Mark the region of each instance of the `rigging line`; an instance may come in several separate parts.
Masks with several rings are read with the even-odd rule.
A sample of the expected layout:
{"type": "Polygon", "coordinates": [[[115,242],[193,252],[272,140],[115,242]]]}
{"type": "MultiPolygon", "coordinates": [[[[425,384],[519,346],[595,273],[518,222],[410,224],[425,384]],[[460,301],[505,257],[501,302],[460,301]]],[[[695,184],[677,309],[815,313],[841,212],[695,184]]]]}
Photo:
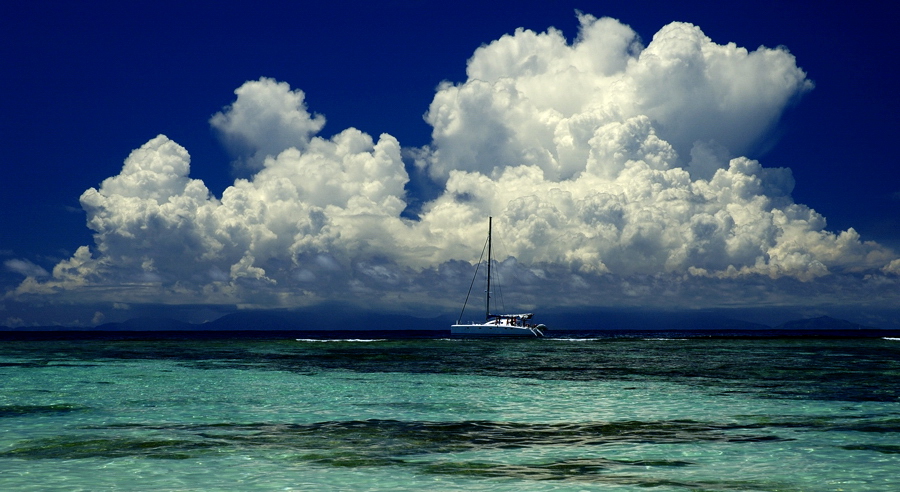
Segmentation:
{"type": "MultiPolygon", "coordinates": [[[[502,292],[502,279],[500,275],[500,271],[499,267],[503,263],[498,260],[494,271],[496,272],[494,276],[497,280],[496,285],[496,289],[498,293],[499,302],[502,311],[506,311],[505,304],[502,292]]],[[[505,250],[505,258],[511,257],[509,250],[506,246],[502,238],[502,234],[496,234],[495,241],[499,243],[500,249],[505,250]]]]}
{"type": "Polygon", "coordinates": [[[502,311],[500,312],[506,311],[505,305],[502,292],[502,280],[499,269],[500,263],[501,262],[497,262],[494,271],[494,276],[496,280],[494,283],[498,294],[499,302],[502,311]]]}
{"type": "Polygon", "coordinates": [[[484,254],[488,244],[487,239],[486,239],[478,262],[476,266],[475,272],[469,289],[462,309],[459,317],[456,323],[460,323],[464,314],[465,309],[477,276],[479,268],[484,258],[484,254]]]}

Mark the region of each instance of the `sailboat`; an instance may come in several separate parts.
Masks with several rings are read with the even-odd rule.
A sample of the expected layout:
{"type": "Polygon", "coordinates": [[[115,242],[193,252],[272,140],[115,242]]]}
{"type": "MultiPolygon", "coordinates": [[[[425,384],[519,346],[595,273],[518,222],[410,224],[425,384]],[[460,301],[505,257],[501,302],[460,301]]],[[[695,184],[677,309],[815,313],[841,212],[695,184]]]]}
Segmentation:
{"type": "MultiPolygon", "coordinates": [[[[492,222],[492,217],[489,217],[489,222],[487,242],[487,268],[485,298],[485,322],[473,322],[463,325],[459,319],[456,324],[451,326],[451,334],[482,337],[543,337],[546,326],[542,324],[533,324],[529,321],[534,317],[533,313],[515,314],[491,314],[492,248],[491,236],[492,222]]],[[[468,294],[460,316],[462,318],[468,298],[468,294]]],[[[476,265],[476,276],[477,270],[479,265],[476,265]]]]}

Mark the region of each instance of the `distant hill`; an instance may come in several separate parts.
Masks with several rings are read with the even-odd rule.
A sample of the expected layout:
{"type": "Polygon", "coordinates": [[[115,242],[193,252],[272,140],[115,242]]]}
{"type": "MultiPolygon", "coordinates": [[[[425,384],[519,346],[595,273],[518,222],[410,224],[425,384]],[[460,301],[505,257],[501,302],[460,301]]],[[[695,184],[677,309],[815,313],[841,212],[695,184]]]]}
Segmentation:
{"type": "MultiPolygon", "coordinates": [[[[202,331],[215,332],[240,331],[387,331],[400,330],[423,331],[448,331],[451,324],[456,321],[455,317],[447,315],[425,318],[402,314],[375,313],[340,305],[322,305],[300,310],[263,310],[239,311],[202,324],[192,324],[165,318],[142,317],[116,323],[108,323],[94,327],[66,327],[54,326],[9,328],[0,326],[0,331],[13,332],[77,332],[81,331],[102,332],[180,332],[202,331]]],[[[630,331],[658,331],[691,332],[695,331],[752,332],[771,330],[794,332],[848,332],[879,329],[825,316],[791,321],[774,327],[730,318],[725,311],[691,312],[670,312],[630,310],[610,311],[550,311],[541,314],[535,321],[546,324],[551,332],[630,331]]]]}
{"type": "Polygon", "coordinates": [[[639,330],[660,331],[733,330],[748,331],[772,329],[767,325],[734,319],[719,312],[698,312],[640,311],[636,310],[622,311],[611,311],[569,312],[550,312],[542,314],[539,321],[546,324],[551,330],[558,329],[567,331],[624,330],[639,330]]]}
{"type": "Polygon", "coordinates": [[[788,330],[792,331],[797,330],[803,331],[818,330],[867,330],[878,329],[873,327],[857,324],[846,320],[838,319],[827,316],[821,316],[821,317],[797,320],[787,322],[775,327],[776,330],[788,330]]]}
{"type": "Polygon", "coordinates": [[[336,330],[447,330],[452,322],[448,317],[420,318],[409,315],[374,313],[344,308],[327,308],[321,309],[313,309],[294,311],[243,311],[230,314],[216,320],[199,325],[199,329],[222,331],[247,330],[301,330],[305,331],[336,330]]]}
{"type": "Polygon", "coordinates": [[[197,329],[198,325],[183,322],[166,318],[148,317],[140,317],[117,323],[108,323],[96,326],[93,330],[104,331],[179,331],[197,329]]]}

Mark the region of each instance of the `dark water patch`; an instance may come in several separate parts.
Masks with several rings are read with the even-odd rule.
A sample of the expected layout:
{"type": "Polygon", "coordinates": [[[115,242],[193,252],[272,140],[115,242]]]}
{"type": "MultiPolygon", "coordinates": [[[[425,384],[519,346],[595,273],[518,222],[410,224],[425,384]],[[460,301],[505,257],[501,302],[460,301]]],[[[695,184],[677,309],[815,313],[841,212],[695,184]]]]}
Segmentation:
{"type": "Polygon", "coordinates": [[[747,490],[787,490],[779,484],[722,480],[714,481],[682,481],[641,475],[628,470],[691,468],[697,463],[675,459],[642,460],[595,457],[516,463],[441,460],[448,453],[548,447],[573,451],[581,447],[614,444],[671,444],[709,442],[740,444],[779,440],[776,436],[736,432],[734,425],[685,420],[570,423],[527,423],[476,421],[445,422],[380,420],[330,421],[311,424],[225,423],[206,425],[169,425],[123,424],[89,427],[100,434],[115,430],[153,434],[147,438],[129,437],[65,436],[27,441],[0,453],[0,457],[34,460],[51,459],[133,458],[150,459],[198,459],[213,453],[260,453],[268,459],[339,468],[396,467],[413,468],[417,473],[491,479],[545,480],[645,487],[664,487],[716,491],[747,490]]]}
{"type": "Polygon", "coordinates": [[[882,420],[868,420],[846,424],[842,424],[836,425],[828,430],[843,431],[868,432],[875,433],[896,433],[900,432],[900,419],[886,419],[882,420]]]}
{"type": "Polygon", "coordinates": [[[691,466],[695,464],[689,461],[671,460],[621,460],[602,458],[578,458],[566,460],[513,465],[497,463],[473,462],[440,462],[425,466],[424,471],[428,473],[475,475],[501,477],[533,475],[529,478],[540,480],[555,480],[562,479],[576,475],[586,475],[600,473],[625,467],[639,466],[643,468],[652,467],[680,467],[691,466]]]}
{"type": "Polygon", "coordinates": [[[242,369],[284,371],[308,375],[336,370],[363,373],[398,373],[463,375],[567,381],[620,381],[631,387],[662,382],[688,385],[717,394],[738,394],[770,399],[897,402],[900,386],[900,345],[879,339],[736,339],[694,338],[661,342],[628,338],[597,340],[589,343],[552,340],[441,340],[437,339],[393,340],[365,343],[347,341],[323,343],[288,340],[100,340],[15,342],[1,347],[0,352],[10,363],[30,364],[34,367],[72,362],[105,364],[122,360],[164,360],[198,370],[242,369]]]}
{"type": "MultiPolygon", "coordinates": [[[[549,480],[648,487],[665,487],[714,491],[749,490],[787,490],[781,484],[731,481],[680,481],[637,474],[637,470],[690,468],[697,463],[676,459],[641,460],[595,457],[516,463],[442,460],[450,453],[527,449],[542,453],[544,447],[569,453],[588,447],[599,449],[606,445],[681,444],[713,443],[738,445],[788,440],[770,434],[754,433],[748,426],[688,420],[565,423],[531,423],[476,421],[445,422],[384,420],[323,421],[310,424],[248,423],[182,424],[147,424],[131,423],[78,427],[93,434],[24,441],[0,453],[0,457],[32,460],[55,459],[129,458],[182,460],[200,459],[213,453],[245,453],[271,460],[340,468],[393,467],[411,468],[417,473],[491,479],[549,480]],[[127,437],[105,437],[109,433],[129,433],[127,437]]],[[[753,452],[763,452],[762,448],[755,447],[753,452]]]]}
{"type": "Polygon", "coordinates": [[[445,404],[437,404],[418,402],[405,402],[399,401],[397,402],[373,403],[354,403],[352,406],[362,408],[386,408],[391,410],[395,410],[419,412],[429,412],[447,409],[449,405],[445,404]]]}
{"type": "Polygon", "coordinates": [[[890,445],[868,444],[861,444],[859,445],[851,445],[841,446],[842,449],[849,450],[854,450],[875,451],[880,453],[889,454],[900,454],[900,445],[890,445]]]}
{"type": "Polygon", "coordinates": [[[18,362],[6,362],[0,363],[0,367],[6,367],[29,368],[43,368],[48,366],[52,361],[50,360],[25,360],[18,362]]]}
{"type": "Polygon", "coordinates": [[[360,450],[390,448],[394,454],[438,453],[496,449],[512,449],[542,446],[589,446],[625,443],[678,443],[704,441],[733,442],[761,442],[781,439],[768,435],[734,434],[733,427],[686,421],[658,422],[634,422],[559,424],[534,424],[481,421],[433,422],[381,420],[327,422],[305,425],[260,427],[256,434],[238,436],[218,435],[214,437],[253,443],[291,441],[299,446],[327,449],[349,447],[360,450]]]}
{"type": "Polygon", "coordinates": [[[33,440],[0,453],[0,458],[13,458],[33,460],[50,459],[77,459],[134,457],[156,459],[186,459],[195,458],[206,452],[219,448],[222,444],[182,440],[119,438],[97,438],[87,439],[65,436],[33,440]]]}
{"type": "Polygon", "coordinates": [[[427,473],[512,478],[526,478],[534,480],[562,480],[577,476],[595,475],[626,467],[638,466],[643,468],[652,467],[683,467],[695,465],[691,462],[675,460],[658,460],[654,461],[638,460],[620,460],[600,458],[581,458],[540,463],[518,464],[514,465],[498,463],[478,462],[439,462],[424,466],[422,470],[427,473]]]}
{"type": "Polygon", "coordinates": [[[405,460],[396,458],[361,455],[357,453],[347,452],[337,452],[335,453],[312,453],[299,456],[296,460],[306,463],[337,467],[361,467],[384,466],[404,466],[408,464],[405,460]]]}
{"type": "Polygon", "coordinates": [[[781,419],[774,417],[765,417],[747,416],[752,422],[740,425],[739,428],[752,430],[753,429],[770,428],[774,429],[781,428],[821,432],[853,432],[876,433],[895,433],[900,432],[900,419],[895,418],[875,417],[813,416],[802,418],[793,417],[781,419]]]}
{"type": "Polygon", "coordinates": [[[706,442],[733,443],[756,443],[791,440],[770,434],[748,433],[749,428],[742,426],[678,420],[651,422],[636,421],[548,424],[480,421],[441,422],[385,420],[361,420],[357,421],[332,421],[309,424],[231,424],[158,426],[154,425],[132,424],[84,428],[98,430],[119,428],[149,430],[191,435],[193,439],[248,448],[275,448],[317,450],[328,455],[342,456],[349,451],[360,457],[392,457],[428,453],[445,453],[502,449],[517,449],[550,446],[578,447],[617,444],[672,444],[706,442]]]}
{"type": "Polygon", "coordinates": [[[0,354],[10,358],[20,358],[19,364],[26,364],[34,367],[51,365],[56,366],[77,363],[77,367],[84,367],[88,364],[103,365],[109,362],[143,360],[168,360],[185,364],[209,365],[210,368],[217,368],[219,364],[233,364],[237,367],[251,367],[265,360],[271,353],[259,358],[240,343],[224,341],[133,340],[79,340],[66,342],[46,341],[18,342],[0,348],[0,354]]]}
{"type": "Polygon", "coordinates": [[[423,474],[465,476],[470,478],[576,482],[643,487],[667,487],[709,491],[756,490],[789,490],[778,483],[740,481],[684,481],[627,473],[631,469],[667,469],[693,467],[695,463],[682,460],[635,460],[594,457],[520,463],[465,461],[441,461],[441,453],[540,446],[575,446],[630,442],[655,442],[668,443],[704,441],[747,442],[749,436],[727,436],[722,431],[728,427],[687,421],[572,424],[524,424],[476,421],[464,422],[409,422],[373,420],[367,421],[325,422],[310,425],[236,424],[155,426],[135,424],[108,426],[114,428],[166,431],[183,437],[87,437],[65,436],[27,441],[0,453],[0,457],[30,460],[60,460],[129,458],[171,460],[197,459],[216,453],[262,452],[270,459],[339,468],[404,467],[423,474]]]}
{"type": "Polygon", "coordinates": [[[441,462],[421,467],[424,473],[467,477],[586,483],[614,486],[628,486],[644,488],[664,487],[697,491],[721,492],[734,491],[790,491],[795,489],[782,483],[765,481],[727,480],[705,480],[687,481],[659,478],[652,478],[622,471],[622,468],[633,466],[645,468],[650,467],[679,467],[692,465],[692,463],[679,461],[646,462],[599,459],[574,459],[547,463],[512,464],[477,462],[441,462]]]}
{"type": "Polygon", "coordinates": [[[0,367],[35,367],[35,364],[31,362],[0,362],[0,367]]]}
{"type": "Polygon", "coordinates": [[[57,415],[90,410],[89,407],[71,404],[52,404],[50,405],[4,405],[0,406],[0,418],[7,417],[18,417],[36,415],[57,415]]]}

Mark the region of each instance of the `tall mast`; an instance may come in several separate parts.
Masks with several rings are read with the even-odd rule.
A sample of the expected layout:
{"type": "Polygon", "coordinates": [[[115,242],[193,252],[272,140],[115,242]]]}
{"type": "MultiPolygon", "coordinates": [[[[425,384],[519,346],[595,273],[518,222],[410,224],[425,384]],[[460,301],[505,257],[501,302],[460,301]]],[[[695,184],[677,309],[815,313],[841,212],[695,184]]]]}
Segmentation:
{"type": "Polygon", "coordinates": [[[489,217],[488,245],[487,281],[486,300],[486,321],[490,316],[490,309],[491,287],[491,276],[492,250],[491,237],[492,221],[492,217],[489,217]]]}

